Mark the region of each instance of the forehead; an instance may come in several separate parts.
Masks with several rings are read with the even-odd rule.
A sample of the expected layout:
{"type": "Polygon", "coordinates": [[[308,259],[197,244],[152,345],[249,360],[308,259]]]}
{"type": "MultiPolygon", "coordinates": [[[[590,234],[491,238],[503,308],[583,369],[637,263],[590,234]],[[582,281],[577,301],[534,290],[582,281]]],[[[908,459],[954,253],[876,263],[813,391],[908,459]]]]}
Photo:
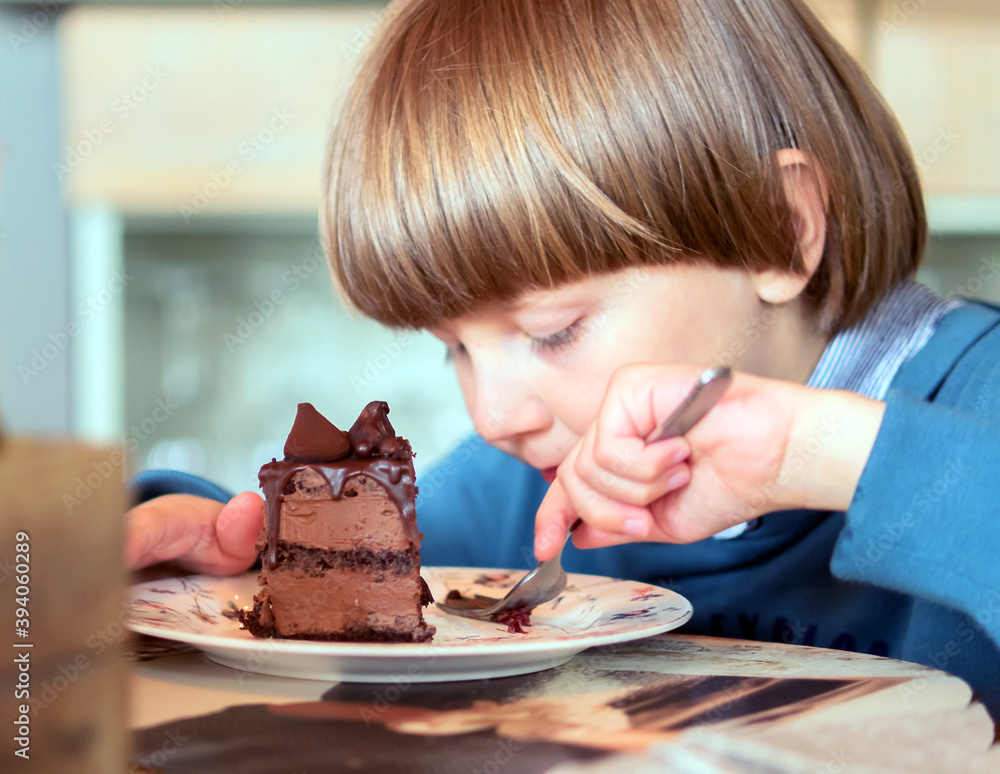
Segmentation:
{"type": "Polygon", "coordinates": [[[473,324],[510,322],[545,315],[555,315],[571,311],[583,311],[600,306],[623,290],[641,285],[649,275],[650,269],[638,267],[588,277],[577,281],[564,283],[552,288],[540,288],[525,290],[509,301],[482,305],[463,315],[442,321],[431,327],[432,332],[437,329],[448,330],[473,324]]]}

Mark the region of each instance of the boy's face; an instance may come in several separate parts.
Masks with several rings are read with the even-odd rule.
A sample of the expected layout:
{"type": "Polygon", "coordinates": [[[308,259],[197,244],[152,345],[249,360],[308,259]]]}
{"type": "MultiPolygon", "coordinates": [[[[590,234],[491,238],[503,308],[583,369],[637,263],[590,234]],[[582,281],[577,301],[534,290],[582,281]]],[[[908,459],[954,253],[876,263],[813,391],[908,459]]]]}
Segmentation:
{"type": "Polygon", "coordinates": [[[807,379],[823,347],[808,332],[810,326],[796,303],[773,307],[759,300],[752,274],[708,266],[674,266],[622,271],[549,290],[526,293],[510,305],[449,320],[430,330],[447,345],[475,428],[486,441],[541,470],[548,479],[594,419],[614,370],[632,363],[693,364],[702,367],[723,364],[758,375],[801,381],[807,379]]]}

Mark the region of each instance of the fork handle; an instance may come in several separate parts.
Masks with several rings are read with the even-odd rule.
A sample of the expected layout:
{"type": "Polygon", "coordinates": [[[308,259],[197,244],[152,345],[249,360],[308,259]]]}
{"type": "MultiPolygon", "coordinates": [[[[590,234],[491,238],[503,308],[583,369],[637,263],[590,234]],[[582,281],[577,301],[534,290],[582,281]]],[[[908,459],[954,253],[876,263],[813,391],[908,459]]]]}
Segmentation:
{"type": "Polygon", "coordinates": [[[645,439],[647,444],[673,437],[684,435],[696,425],[720,399],[732,382],[731,370],[727,365],[704,370],[699,381],[675,410],[652,432],[645,439]]]}

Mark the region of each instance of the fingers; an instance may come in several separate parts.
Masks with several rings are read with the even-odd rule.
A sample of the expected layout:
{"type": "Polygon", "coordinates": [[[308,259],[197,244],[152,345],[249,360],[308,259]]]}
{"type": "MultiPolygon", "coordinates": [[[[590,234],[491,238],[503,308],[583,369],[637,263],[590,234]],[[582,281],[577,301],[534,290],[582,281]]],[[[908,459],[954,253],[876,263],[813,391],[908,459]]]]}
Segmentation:
{"type": "Polygon", "coordinates": [[[566,471],[561,467],[555,483],[560,485],[573,511],[580,516],[590,529],[621,534],[636,539],[644,539],[654,525],[649,510],[643,505],[628,502],[606,496],[594,488],[586,481],[576,474],[574,465],[566,465],[566,471]]]}
{"type": "Polygon", "coordinates": [[[187,495],[167,495],[139,505],[126,514],[126,567],[137,569],[160,561],[175,560],[193,571],[220,574],[231,574],[247,569],[256,559],[256,536],[262,525],[262,499],[254,493],[244,492],[225,504],[203,498],[187,495]]]}
{"type": "Polygon", "coordinates": [[[652,483],[649,487],[622,480],[606,481],[605,486],[609,489],[630,488],[629,497],[635,497],[630,503],[625,497],[609,496],[593,487],[576,473],[579,451],[575,448],[563,465],[540,506],[536,518],[535,553],[540,562],[555,556],[566,537],[568,528],[578,516],[585,522],[575,533],[574,542],[580,548],[598,547],[646,539],[657,525],[647,505],[668,492],[686,485],[691,477],[686,463],[669,468],[665,483],[652,483]],[[636,492],[661,492],[647,502],[636,492]]]}
{"type": "Polygon", "coordinates": [[[640,539],[646,537],[652,524],[648,506],[668,493],[685,485],[690,479],[690,469],[687,461],[691,453],[690,446],[684,438],[674,438],[648,445],[640,438],[625,437],[602,440],[598,429],[592,426],[560,467],[558,476],[569,499],[580,516],[595,530],[624,534],[640,539]]]}
{"type": "Polygon", "coordinates": [[[536,514],[535,531],[535,556],[540,561],[545,561],[554,557],[559,551],[571,525],[578,517],[558,478],[551,485],[536,514]]]}
{"type": "Polygon", "coordinates": [[[683,437],[673,438],[647,445],[637,437],[603,438],[599,429],[585,434],[581,442],[580,451],[573,460],[573,472],[584,485],[609,499],[630,504],[645,506],[658,499],[668,492],[686,484],[690,477],[689,466],[684,464],[691,454],[690,444],[683,437]]]}

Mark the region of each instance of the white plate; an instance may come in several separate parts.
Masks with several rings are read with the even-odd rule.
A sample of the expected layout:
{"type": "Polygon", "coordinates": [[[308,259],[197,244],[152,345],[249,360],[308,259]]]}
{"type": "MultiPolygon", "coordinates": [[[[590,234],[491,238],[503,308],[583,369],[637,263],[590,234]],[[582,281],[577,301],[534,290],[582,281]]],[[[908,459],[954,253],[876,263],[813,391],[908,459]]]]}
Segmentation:
{"type": "MultiPolygon", "coordinates": [[[[477,679],[529,673],[558,666],[589,647],[630,641],[673,630],[692,617],[692,605],[679,594],[656,586],[589,575],[571,574],[566,591],[553,601],[535,608],[525,634],[509,634],[505,625],[447,615],[432,605],[425,609],[425,620],[438,628],[433,640],[427,643],[349,643],[255,638],[240,628],[233,611],[251,604],[258,587],[256,572],[233,577],[195,576],[146,582],[130,588],[129,628],[136,632],[187,643],[203,651],[212,660],[235,669],[272,675],[330,681],[371,682],[436,682],[477,679]]],[[[525,571],[437,567],[423,567],[422,573],[436,599],[443,599],[449,589],[500,597],[525,571]]]]}

